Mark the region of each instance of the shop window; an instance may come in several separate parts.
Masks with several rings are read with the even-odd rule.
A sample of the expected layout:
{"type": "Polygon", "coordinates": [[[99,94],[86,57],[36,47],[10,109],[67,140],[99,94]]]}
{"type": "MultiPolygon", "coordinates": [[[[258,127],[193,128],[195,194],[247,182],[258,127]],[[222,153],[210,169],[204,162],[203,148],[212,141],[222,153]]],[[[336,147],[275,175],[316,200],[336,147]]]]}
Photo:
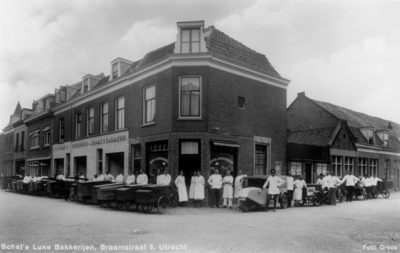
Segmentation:
{"type": "Polygon", "coordinates": [[[103,133],[108,132],[108,102],[101,104],[101,132],[103,133]]]}
{"type": "Polygon", "coordinates": [[[245,103],[245,97],[243,97],[239,96],[238,99],[238,108],[240,109],[244,109],[245,103]]]}
{"type": "Polygon", "coordinates": [[[265,145],[256,145],[255,154],[255,175],[267,175],[267,146],[265,145]]]}
{"type": "Polygon", "coordinates": [[[359,158],[359,165],[358,163],[359,171],[359,176],[365,176],[363,175],[367,174],[367,163],[368,159],[364,158],[359,158]]]}
{"type": "Polygon", "coordinates": [[[62,118],[60,119],[59,120],[59,142],[62,143],[65,141],[64,136],[65,130],[64,119],[62,118]]]}
{"type": "Polygon", "coordinates": [[[302,163],[300,162],[290,162],[290,169],[292,176],[297,176],[302,175],[302,163]]]}
{"type": "Polygon", "coordinates": [[[168,154],[168,142],[166,141],[159,141],[161,142],[157,142],[146,144],[148,145],[147,154],[147,164],[148,164],[146,173],[149,175],[149,182],[156,182],[157,169],[158,171],[159,169],[162,173],[169,165],[168,154]]]}
{"type": "Polygon", "coordinates": [[[144,89],[144,123],[150,123],[155,121],[155,116],[156,96],[156,90],[155,86],[151,86],[144,89]]]}
{"type": "Polygon", "coordinates": [[[201,77],[180,77],[180,117],[201,117],[201,77]]]}
{"type": "Polygon", "coordinates": [[[94,108],[89,108],[87,111],[87,134],[89,135],[93,135],[94,133],[94,108]]]}
{"type": "Polygon", "coordinates": [[[354,174],[354,158],[350,157],[345,157],[344,162],[345,169],[345,173],[348,173],[346,172],[351,171],[352,174],[354,174]]]}
{"type": "Polygon", "coordinates": [[[196,53],[200,52],[200,29],[182,29],[181,32],[181,52],[184,53],[196,53]]]}
{"type": "Polygon", "coordinates": [[[377,174],[377,168],[378,160],[376,159],[370,159],[369,164],[370,169],[369,170],[369,175],[373,175],[377,174]]]}
{"type": "Polygon", "coordinates": [[[82,120],[82,112],[81,114],[80,112],[76,114],[76,139],[83,137],[81,136],[82,120]]]}
{"type": "Polygon", "coordinates": [[[124,129],[125,127],[124,123],[125,117],[124,111],[125,107],[125,101],[124,97],[120,97],[116,99],[116,130],[124,129]]]}
{"type": "Polygon", "coordinates": [[[332,156],[332,168],[335,174],[335,176],[340,177],[342,177],[342,157],[336,156],[332,156]]]}

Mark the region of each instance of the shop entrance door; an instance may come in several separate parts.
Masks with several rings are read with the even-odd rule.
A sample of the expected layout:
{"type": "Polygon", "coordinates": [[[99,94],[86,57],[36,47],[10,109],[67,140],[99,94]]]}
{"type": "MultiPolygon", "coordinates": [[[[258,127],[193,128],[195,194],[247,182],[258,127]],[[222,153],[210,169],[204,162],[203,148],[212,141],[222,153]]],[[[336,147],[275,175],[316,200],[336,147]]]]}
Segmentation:
{"type": "Polygon", "coordinates": [[[312,163],[306,163],[305,166],[305,180],[307,184],[312,183],[312,163]]]}
{"type": "Polygon", "coordinates": [[[195,171],[201,170],[201,161],[200,146],[200,142],[195,140],[185,140],[180,142],[179,170],[178,173],[179,175],[182,170],[185,177],[185,182],[187,187],[190,187],[191,181],[192,176],[193,176],[195,171]]]}
{"type": "Polygon", "coordinates": [[[60,170],[65,176],[64,165],[64,159],[55,159],[55,174],[59,174],[58,173],[60,170]]]}
{"type": "Polygon", "coordinates": [[[106,154],[106,158],[108,162],[107,161],[107,166],[106,171],[109,171],[111,175],[113,175],[115,178],[118,174],[118,170],[121,171],[122,175],[124,172],[124,153],[122,152],[118,152],[120,153],[116,153],[106,154]]]}
{"type": "MultiPolygon", "coordinates": [[[[78,173],[78,175],[81,171],[82,173],[86,178],[87,176],[87,158],[86,156],[82,156],[80,157],[76,157],[74,158],[75,162],[75,167],[74,165],[75,170],[75,174],[78,173]]],[[[71,175],[69,176],[73,176],[75,175],[71,175]]]]}

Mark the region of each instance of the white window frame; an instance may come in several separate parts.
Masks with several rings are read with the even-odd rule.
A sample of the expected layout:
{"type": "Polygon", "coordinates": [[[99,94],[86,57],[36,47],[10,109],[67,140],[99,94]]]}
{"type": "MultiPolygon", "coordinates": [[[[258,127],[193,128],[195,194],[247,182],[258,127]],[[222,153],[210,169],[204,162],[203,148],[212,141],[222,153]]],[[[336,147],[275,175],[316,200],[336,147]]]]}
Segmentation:
{"type": "Polygon", "coordinates": [[[44,146],[50,146],[50,140],[51,136],[50,131],[47,131],[43,133],[43,136],[44,146]]]}
{"type": "Polygon", "coordinates": [[[369,173],[370,171],[369,175],[371,175],[371,176],[375,174],[377,174],[378,159],[369,159],[369,173]]]}
{"type": "Polygon", "coordinates": [[[183,76],[180,76],[179,79],[179,118],[184,119],[202,119],[202,76],[196,75],[187,75],[183,76]],[[181,115],[182,111],[181,105],[182,107],[182,100],[181,102],[182,97],[181,96],[182,92],[181,88],[182,84],[182,79],[184,79],[185,78],[199,78],[200,97],[199,100],[200,98],[199,116],[189,116],[181,115]]]}
{"type": "Polygon", "coordinates": [[[375,143],[374,136],[374,131],[370,129],[368,129],[367,132],[367,136],[368,136],[367,140],[368,144],[372,144],[371,145],[375,143]],[[370,139],[372,139],[372,143],[370,143],[370,139]]]}
{"type": "Polygon", "coordinates": [[[40,136],[40,132],[41,131],[37,130],[32,132],[31,133],[29,137],[29,143],[30,149],[35,149],[40,147],[40,142],[39,140],[40,136]]]}
{"type": "Polygon", "coordinates": [[[344,157],[344,165],[345,173],[347,173],[350,168],[352,174],[354,175],[354,157],[344,157]]]}
{"type": "Polygon", "coordinates": [[[117,63],[112,64],[112,79],[115,79],[119,77],[119,62],[115,62],[117,63]],[[116,71],[114,71],[114,66],[116,69],[116,71]]]}
{"type": "Polygon", "coordinates": [[[94,134],[95,130],[95,126],[94,124],[95,118],[94,107],[91,107],[87,109],[87,136],[95,135],[94,134]],[[93,132],[92,133],[90,132],[91,128],[90,130],[90,123],[92,119],[93,121],[93,130],[92,128],[93,132]],[[92,109],[93,111],[93,115],[91,118],[90,113],[92,109]]]}
{"type": "Polygon", "coordinates": [[[155,123],[156,122],[156,118],[157,98],[157,92],[156,85],[154,84],[150,85],[149,85],[143,88],[142,97],[143,95],[143,125],[151,125],[155,123]],[[154,94],[155,92],[154,99],[154,120],[152,121],[146,121],[147,112],[146,101],[147,103],[146,96],[146,90],[152,87],[153,87],[155,88],[154,94]]]}
{"type": "Polygon", "coordinates": [[[390,146],[389,135],[388,133],[383,133],[383,144],[385,147],[389,147],[390,146]]]}
{"type": "Polygon", "coordinates": [[[181,28],[180,35],[180,45],[181,53],[200,53],[201,51],[201,29],[198,27],[189,27],[187,28],[181,28]],[[192,41],[192,30],[198,30],[199,32],[199,41],[192,41]],[[189,42],[183,42],[182,37],[183,39],[183,31],[189,31],[189,42]],[[194,43],[197,42],[199,43],[199,51],[197,52],[193,52],[192,47],[192,43],[194,43]],[[182,46],[184,43],[188,43],[189,45],[189,52],[183,52],[183,46],[182,46]]]}
{"type": "Polygon", "coordinates": [[[115,130],[120,130],[125,128],[125,105],[126,103],[125,96],[120,96],[115,99],[115,130]],[[122,126],[119,126],[119,115],[118,115],[120,110],[123,110],[122,121],[122,126]],[[125,99],[124,100],[123,107],[122,109],[118,107],[118,103],[121,98],[125,99]]]}
{"type": "Polygon", "coordinates": [[[107,102],[105,102],[100,105],[101,120],[100,118],[100,131],[101,133],[105,133],[109,131],[109,103],[107,102]],[[107,128],[108,129],[104,130],[104,116],[106,115],[107,117],[107,128]],[[104,105],[107,105],[107,113],[105,115],[104,113],[104,105]]]}
{"type": "Polygon", "coordinates": [[[335,174],[335,176],[340,177],[342,177],[343,167],[343,157],[341,156],[332,156],[332,169],[334,170],[335,174]],[[339,166],[339,170],[338,168],[339,166]]]}
{"type": "Polygon", "coordinates": [[[366,158],[359,158],[359,162],[358,164],[359,170],[361,174],[360,176],[362,177],[363,176],[366,174],[367,174],[368,166],[368,159],[366,158]]]}

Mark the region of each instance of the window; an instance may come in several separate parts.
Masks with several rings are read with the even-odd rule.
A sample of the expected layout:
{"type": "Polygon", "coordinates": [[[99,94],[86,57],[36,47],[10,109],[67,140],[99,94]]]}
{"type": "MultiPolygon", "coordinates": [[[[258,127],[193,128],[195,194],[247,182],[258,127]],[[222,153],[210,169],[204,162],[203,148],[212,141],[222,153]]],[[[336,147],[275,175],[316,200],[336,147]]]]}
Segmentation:
{"type": "Polygon", "coordinates": [[[116,63],[112,65],[112,79],[114,79],[118,77],[118,63],[116,63]]]}
{"type": "Polygon", "coordinates": [[[44,131],[44,146],[49,146],[50,144],[50,135],[51,137],[50,131],[46,131],[45,133],[44,131]]]}
{"type": "Polygon", "coordinates": [[[302,173],[302,163],[300,162],[290,162],[290,169],[292,176],[297,175],[301,175],[302,173]]]}
{"type": "Polygon", "coordinates": [[[342,157],[336,156],[332,156],[332,167],[333,165],[332,169],[334,170],[336,176],[338,177],[342,177],[342,157]]]}
{"type": "Polygon", "coordinates": [[[64,142],[64,132],[65,134],[64,125],[64,119],[62,118],[63,119],[59,119],[59,142],[62,143],[64,142]]]}
{"type": "Polygon", "coordinates": [[[245,102],[245,98],[240,96],[238,98],[238,108],[240,109],[244,109],[245,102]]]}
{"type": "Polygon", "coordinates": [[[374,144],[374,140],[373,131],[369,129],[368,128],[367,134],[367,138],[368,144],[374,144]]]}
{"type": "Polygon", "coordinates": [[[195,53],[200,52],[200,29],[182,29],[181,34],[181,52],[184,53],[195,53]]]}
{"type": "Polygon", "coordinates": [[[367,160],[369,159],[363,158],[359,158],[359,176],[363,176],[363,175],[367,174],[367,160]]]}
{"type": "Polygon", "coordinates": [[[255,156],[255,175],[266,175],[267,173],[267,146],[265,145],[256,145],[255,156]]]}
{"type": "Polygon", "coordinates": [[[134,170],[140,170],[141,168],[141,144],[137,144],[133,146],[132,150],[133,154],[132,156],[134,160],[133,163],[134,170]]]}
{"type": "Polygon", "coordinates": [[[199,144],[198,142],[184,141],[185,142],[181,142],[181,154],[199,154],[199,144]]]}
{"type": "Polygon", "coordinates": [[[80,112],[76,114],[76,138],[80,138],[81,137],[81,133],[82,117],[82,112],[81,114],[80,112]]]}
{"type": "Polygon", "coordinates": [[[354,158],[350,157],[345,157],[344,163],[345,169],[345,173],[348,173],[346,172],[351,171],[352,174],[354,174],[354,158]]]}
{"type": "Polygon", "coordinates": [[[17,133],[16,136],[16,142],[15,151],[17,152],[19,149],[19,133],[17,133]]]}
{"type": "Polygon", "coordinates": [[[320,174],[326,175],[327,169],[327,164],[325,163],[317,163],[316,167],[317,175],[316,174],[317,178],[320,174]]]}
{"type": "Polygon", "coordinates": [[[370,171],[369,175],[372,175],[377,174],[377,168],[378,160],[376,159],[370,159],[369,167],[370,167],[369,173],[370,171]]]}
{"type": "Polygon", "coordinates": [[[103,133],[108,132],[108,103],[105,103],[101,104],[101,132],[103,133]]]}
{"type": "Polygon", "coordinates": [[[39,146],[39,137],[40,131],[33,131],[35,132],[31,132],[30,137],[30,146],[31,150],[33,148],[38,148],[39,146]]]}
{"type": "Polygon", "coordinates": [[[87,135],[93,135],[94,133],[94,108],[89,108],[87,111],[87,135]]]}
{"type": "Polygon", "coordinates": [[[124,110],[125,102],[124,97],[121,97],[116,99],[116,122],[117,122],[116,126],[116,130],[119,130],[124,128],[124,110]]]}
{"type": "Polygon", "coordinates": [[[84,86],[84,90],[85,92],[88,91],[89,87],[88,82],[89,79],[87,79],[89,78],[85,79],[83,84],[84,86]]]}
{"type": "Polygon", "coordinates": [[[155,115],[156,97],[156,93],[155,95],[156,90],[155,86],[152,86],[145,88],[144,95],[144,111],[145,109],[144,115],[145,123],[155,122],[155,115]]]}
{"type": "Polygon", "coordinates": [[[23,151],[25,147],[24,148],[25,137],[25,133],[23,130],[21,134],[21,139],[20,150],[23,151]]]}
{"type": "Polygon", "coordinates": [[[390,180],[390,160],[385,160],[384,165],[385,167],[384,168],[385,170],[386,180],[390,180]]]}
{"type": "Polygon", "coordinates": [[[8,143],[9,145],[8,141],[8,137],[6,137],[5,142],[5,152],[8,153],[8,143]]]}
{"type": "Polygon", "coordinates": [[[200,117],[201,109],[201,77],[182,77],[180,87],[181,94],[180,95],[180,104],[181,108],[180,112],[180,116],[185,117],[200,117]]]}
{"type": "Polygon", "coordinates": [[[386,147],[389,147],[389,134],[388,133],[384,133],[383,136],[383,143],[384,141],[383,145],[386,147]]]}
{"type": "Polygon", "coordinates": [[[103,151],[102,149],[98,149],[97,151],[98,159],[97,157],[98,162],[97,171],[99,173],[103,171],[103,151]]]}
{"type": "Polygon", "coordinates": [[[9,145],[9,152],[10,152],[14,151],[12,149],[13,145],[12,136],[10,136],[9,141],[10,142],[9,145]]]}

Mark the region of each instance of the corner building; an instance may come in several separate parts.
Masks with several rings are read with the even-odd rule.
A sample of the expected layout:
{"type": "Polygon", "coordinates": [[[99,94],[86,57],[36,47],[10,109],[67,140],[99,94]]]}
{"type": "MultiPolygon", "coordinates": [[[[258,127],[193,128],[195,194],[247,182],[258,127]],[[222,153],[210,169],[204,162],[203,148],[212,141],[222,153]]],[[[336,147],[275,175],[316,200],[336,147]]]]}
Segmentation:
{"type": "Polygon", "coordinates": [[[110,171],[115,176],[117,170],[122,170],[126,177],[129,169],[137,170],[143,168],[151,181],[157,170],[168,168],[174,179],[182,169],[189,188],[191,176],[195,170],[200,170],[206,181],[217,167],[224,176],[226,170],[230,169],[235,177],[239,169],[246,175],[267,175],[272,167],[277,169],[279,173],[286,171],[286,89],[290,81],[281,77],[265,56],[245,46],[213,27],[205,28],[203,21],[177,23],[178,32],[177,41],[148,53],[139,61],[133,62],[120,58],[115,59],[111,64],[111,76],[97,75],[88,75],[83,78],[80,90],[69,100],[56,106],[54,110],[54,131],[53,160],[55,169],[62,168],[67,173],[83,172],[90,178],[99,171],[110,171]],[[69,159],[71,167],[57,166],[57,159],[69,159]]]}

